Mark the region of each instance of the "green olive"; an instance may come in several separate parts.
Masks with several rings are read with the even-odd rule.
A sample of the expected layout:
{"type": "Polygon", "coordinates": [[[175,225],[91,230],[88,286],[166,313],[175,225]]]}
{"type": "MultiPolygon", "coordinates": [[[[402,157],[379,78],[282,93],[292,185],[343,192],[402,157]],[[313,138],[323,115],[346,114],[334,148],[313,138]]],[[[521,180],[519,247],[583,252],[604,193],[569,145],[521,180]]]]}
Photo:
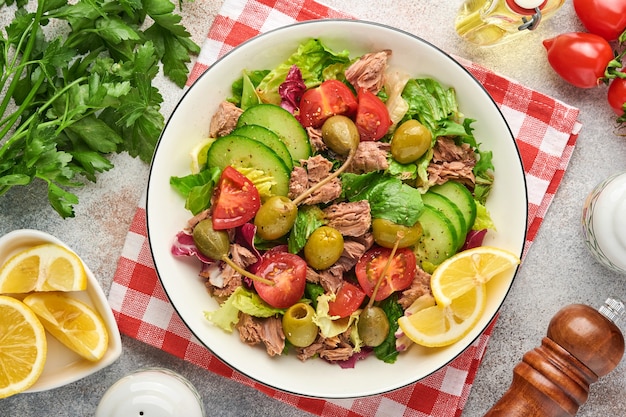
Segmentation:
{"type": "Polygon", "coordinates": [[[213,229],[212,220],[209,218],[201,221],[194,227],[192,236],[196,246],[200,252],[211,259],[218,260],[222,259],[229,254],[230,244],[228,233],[222,230],[217,231],[213,229]]]}
{"type": "Polygon", "coordinates": [[[321,226],[314,231],[308,239],[304,247],[304,256],[306,261],[312,268],[320,270],[328,268],[334,264],[339,259],[343,252],[344,246],[344,239],[340,232],[335,228],[328,226],[321,226]]]}
{"type": "Polygon", "coordinates": [[[288,198],[284,196],[272,196],[262,205],[255,216],[254,223],[257,228],[257,235],[265,240],[275,240],[289,233],[295,222],[298,210],[296,205],[288,198]]]}
{"type": "Polygon", "coordinates": [[[366,346],[375,347],[380,345],[388,337],[390,326],[387,316],[381,308],[374,306],[366,306],[360,314],[358,324],[357,326],[360,338],[366,346]]]}
{"type": "Polygon", "coordinates": [[[430,148],[432,140],[432,135],[429,129],[416,120],[412,119],[401,124],[394,132],[391,143],[391,154],[396,161],[402,164],[407,164],[415,161],[423,155],[430,148]]]}
{"type": "Polygon", "coordinates": [[[351,151],[356,150],[360,140],[360,136],[357,128],[354,122],[348,117],[341,115],[335,115],[328,118],[324,123],[321,130],[322,135],[322,139],[328,148],[340,155],[348,155],[351,151]]]}
{"type": "Polygon", "coordinates": [[[422,228],[420,223],[416,221],[415,225],[409,227],[395,223],[386,219],[377,218],[372,221],[372,231],[375,242],[379,245],[388,248],[393,248],[398,238],[398,233],[402,233],[398,246],[400,248],[408,247],[417,243],[421,237],[422,233],[422,228]]]}
{"type": "Polygon", "coordinates": [[[283,331],[287,340],[293,345],[297,347],[306,347],[312,344],[316,339],[319,331],[318,326],[312,321],[315,314],[314,309],[308,304],[300,302],[289,307],[283,316],[282,321],[283,331]]]}

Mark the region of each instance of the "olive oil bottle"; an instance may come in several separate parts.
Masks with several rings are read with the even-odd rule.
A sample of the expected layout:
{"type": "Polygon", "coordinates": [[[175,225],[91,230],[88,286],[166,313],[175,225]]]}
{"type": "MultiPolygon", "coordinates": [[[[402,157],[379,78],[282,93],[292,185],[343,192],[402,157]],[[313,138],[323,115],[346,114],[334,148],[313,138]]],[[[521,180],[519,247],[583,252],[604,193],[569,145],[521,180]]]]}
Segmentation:
{"type": "Polygon", "coordinates": [[[455,20],[455,29],[460,36],[466,40],[479,46],[489,46],[505,42],[527,31],[536,29],[542,20],[550,17],[564,4],[566,0],[465,0],[461,6],[455,20]]]}

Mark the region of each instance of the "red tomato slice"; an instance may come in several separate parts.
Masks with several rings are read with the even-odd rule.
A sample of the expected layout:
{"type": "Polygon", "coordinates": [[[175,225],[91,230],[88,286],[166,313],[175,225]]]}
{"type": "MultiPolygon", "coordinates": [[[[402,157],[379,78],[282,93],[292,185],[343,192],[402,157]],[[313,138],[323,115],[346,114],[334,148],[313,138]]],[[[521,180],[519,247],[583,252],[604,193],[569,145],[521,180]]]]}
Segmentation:
{"type": "Polygon", "coordinates": [[[329,316],[338,316],[341,318],[349,316],[360,307],[365,297],[365,293],[357,286],[345,280],[336,295],[335,301],[329,301],[329,316]]]}
{"type": "Polygon", "coordinates": [[[299,301],[304,295],[306,280],[307,263],[301,258],[288,252],[270,251],[264,254],[256,269],[256,274],[262,277],[273,281],[275,285],[268,285],[258,281],[254,281],[254,287],[260,297],[269,305],[276,308],[287,308],[299,301]]]}
{"type": "Polygon", "coordinates": [[[326,119],[334,115],[344,115],[350,117],[356,112],[357,106],[357,102],[351,90],[343,82],[332,79],[322,82],[318,87],[307,90],[303,95],[299,104],[299,120],[304,127],[320,127],[326,119]]]}
{"type": "MultiPolygon", "coordinates": [[[[386,298],[394,292],[404,290],[410,286],[416,274],[416,259],[414,253],[408,248],[400,248],[396,252],[387,273],[383,279],[377,293],[375,300],[380,301],[386,298]]],[[[377,282],[380,277],[391,254],[392,249],[375,246],[360,258],[355,267],[355,272],[359,283],[366,294],[371,297],[377,282]]]]}
{"type": "Polygon", "coordinates": [[[358,129],[361,141],[371,141],[380,139],[387,133],[392,123],[386,105],[373,93],[365,89],[361,88],[357,95],[358,105],[355,123],[358,129]]]}
{"type": "Polygon", "coordinates": [[[254,184],[244,175],[231,166],[227,166],[222,173],[216,191],[215,201],[213,205],[213,229],[220,230],[232,228],[240,226],[251,220],[256,214],[260,207],[260,195],[254,184]]]}

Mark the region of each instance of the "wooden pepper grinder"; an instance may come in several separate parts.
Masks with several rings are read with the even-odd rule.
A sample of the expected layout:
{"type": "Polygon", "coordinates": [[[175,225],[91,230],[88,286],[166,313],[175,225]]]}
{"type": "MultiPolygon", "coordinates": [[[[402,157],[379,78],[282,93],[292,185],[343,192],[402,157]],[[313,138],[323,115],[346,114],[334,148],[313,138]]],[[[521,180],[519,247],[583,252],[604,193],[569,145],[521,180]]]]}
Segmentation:
{"type": "Polygon", "coordinates": [[[488,411],[485,417],[570,417],[575,415],[580,407],[588,398],[589,386],[599,378],[607,374],[617,366],[623,356],[625,347],[623,334],[615,323],[624,310],[624,304],[610,297],[599,310],[585,305],[575,304],[564,307],[550,321],[547,333],[540,346],[526,353],[521,361],[513,370],[513,379],[510,387],[500,400],[488,411]]]}

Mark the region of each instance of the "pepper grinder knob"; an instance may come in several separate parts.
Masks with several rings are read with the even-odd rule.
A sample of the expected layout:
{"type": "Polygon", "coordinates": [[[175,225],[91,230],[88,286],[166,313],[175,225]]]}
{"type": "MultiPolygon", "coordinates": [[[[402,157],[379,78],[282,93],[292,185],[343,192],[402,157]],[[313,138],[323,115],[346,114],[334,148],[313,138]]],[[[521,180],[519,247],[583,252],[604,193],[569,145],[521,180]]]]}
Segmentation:
{"type": "Polygon", "coordinates": [[[625,349],[624,337],[616,322],[625,309],[623,303],[610,297],[599,310],[580,304],[573,304],[565,307],[556,313],[549,323],[547,334],[540,346],[526,353],[521,362],[513,369],[513,379],[510,387],[501,398],[487,413],[484,417],[574,417],[580,406],[587,400],[590,385],[611,371],[619,364],[625,349]]]}

